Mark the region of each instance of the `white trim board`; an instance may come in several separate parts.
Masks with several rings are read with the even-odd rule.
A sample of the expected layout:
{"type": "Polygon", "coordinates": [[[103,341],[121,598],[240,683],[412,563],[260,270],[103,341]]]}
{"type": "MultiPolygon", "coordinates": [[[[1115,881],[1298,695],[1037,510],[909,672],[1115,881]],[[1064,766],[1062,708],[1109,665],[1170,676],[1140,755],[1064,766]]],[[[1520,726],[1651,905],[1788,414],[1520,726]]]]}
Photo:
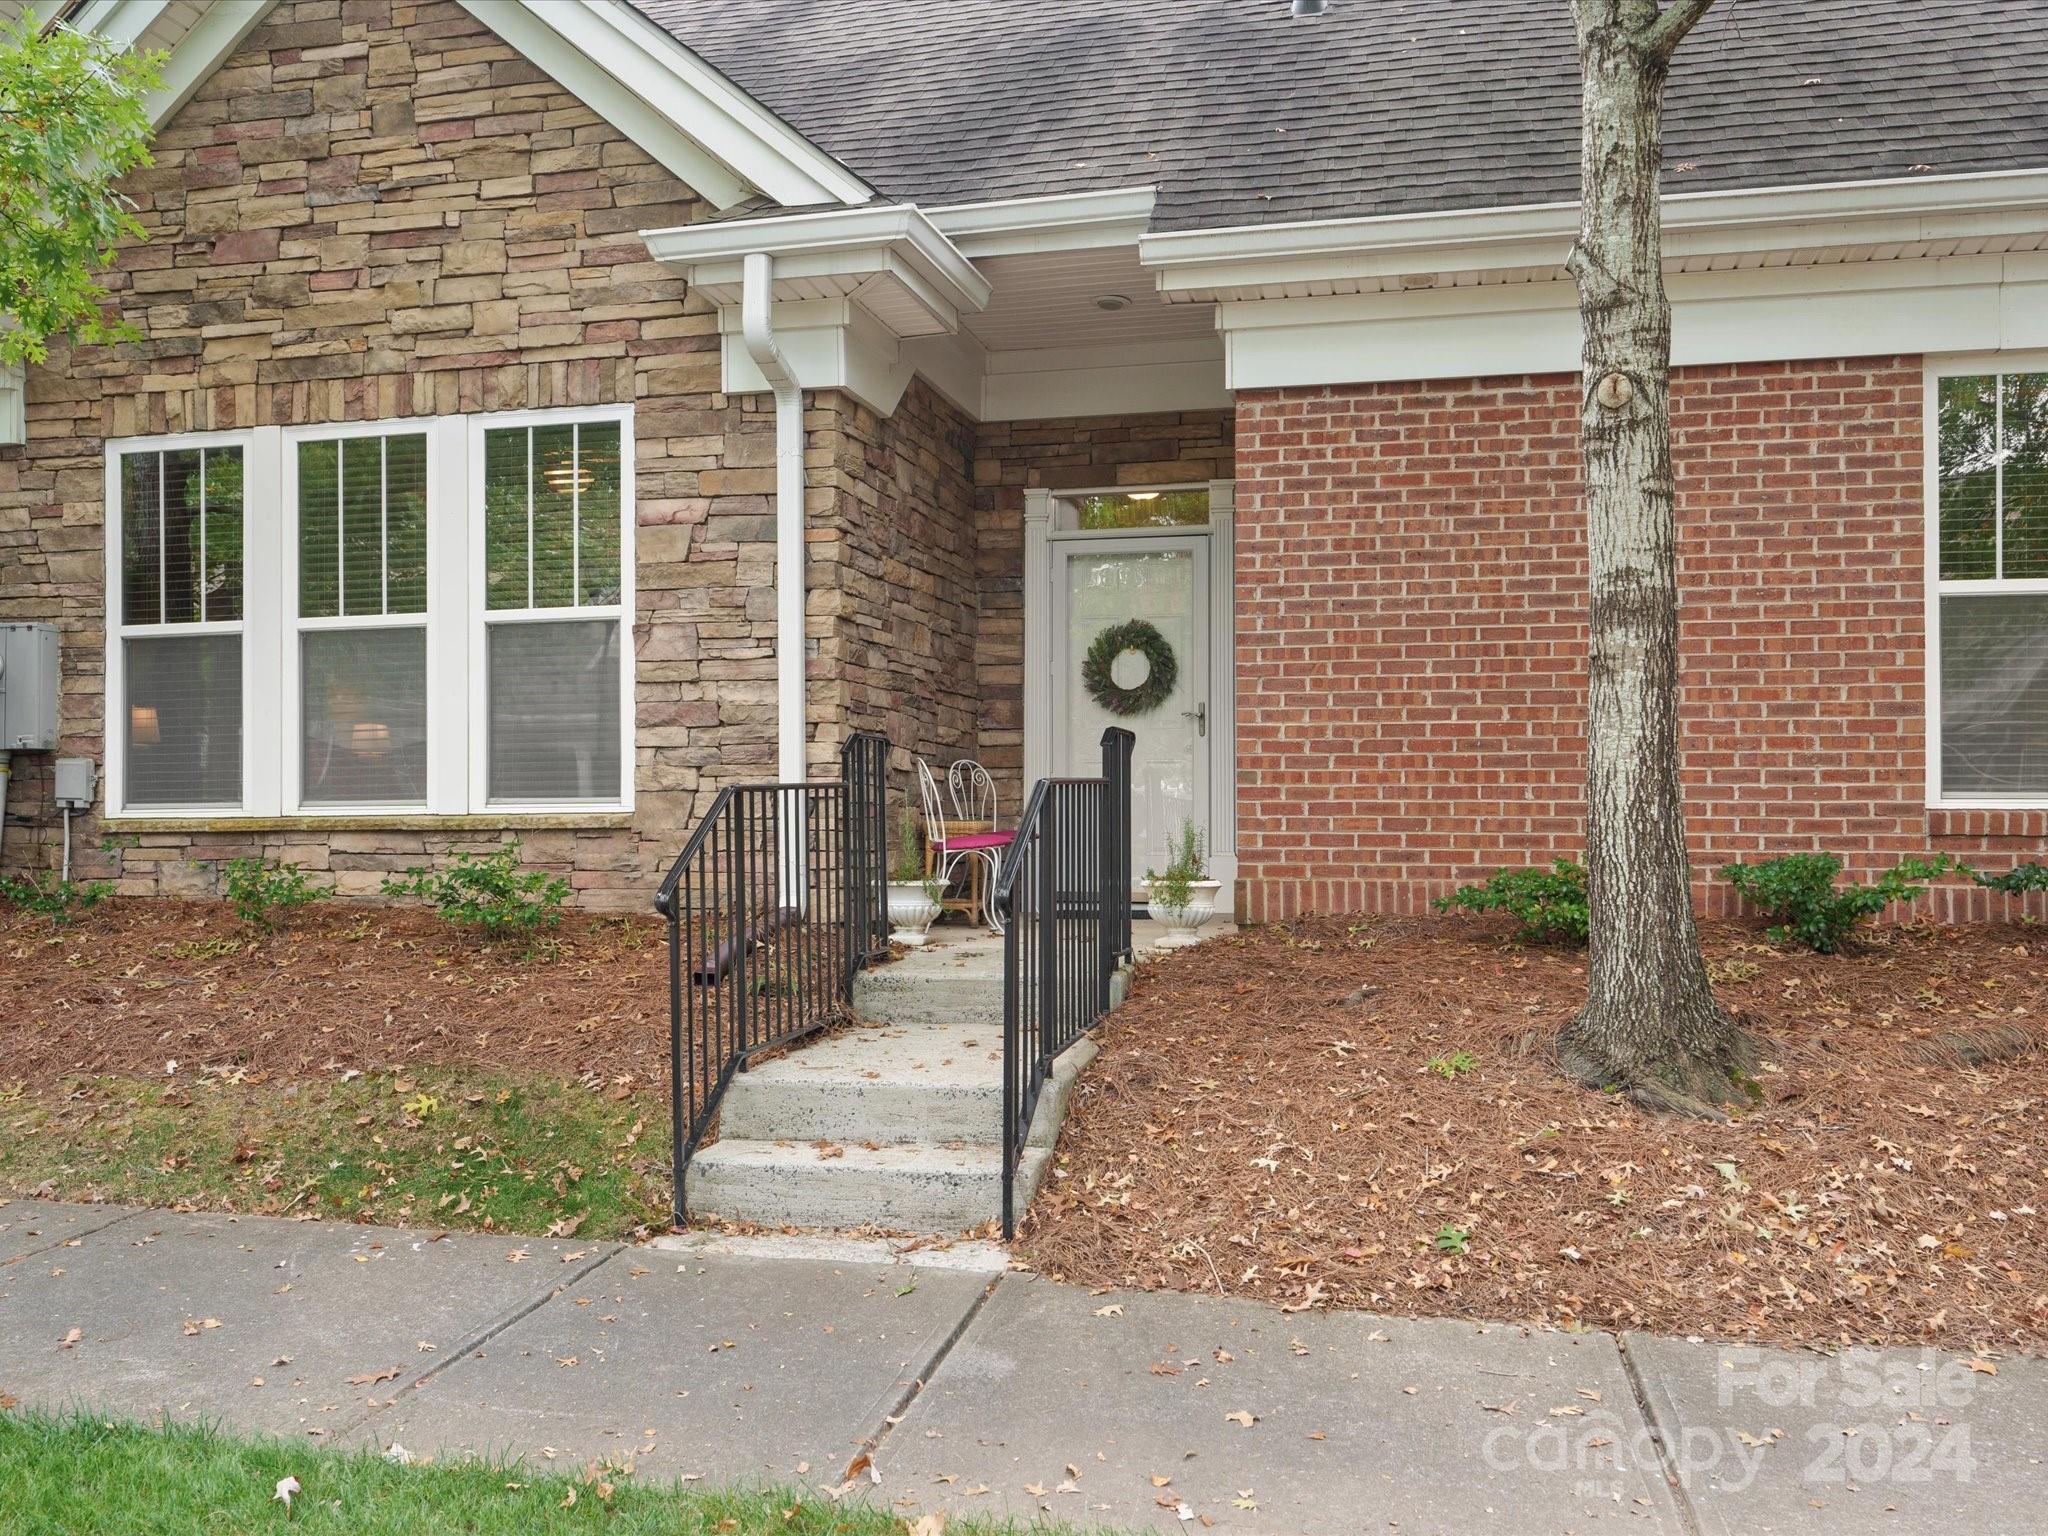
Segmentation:
{"type": "MultiPolygon", "coordinates": [[[[2048,251],[2000,255],[1672,275],[1669,279],[1674,365],[1696,365],[2048,346],[2048,251]]],[[[1229,301],[1219,304],[1218,323],[1226,341],[1226,382],[1233,390],[1577,371],[1582,343],[1576,291],[1568,280],[1399,293],[1229,301]]]]}
{"type": "Polygon", "coordinates": [[[865,203],[874,195],[866,184],[668,34],[618,0],[457,0],[469,12],[717,207],[732,208],[757,189],[783,206],[865,203]]]}

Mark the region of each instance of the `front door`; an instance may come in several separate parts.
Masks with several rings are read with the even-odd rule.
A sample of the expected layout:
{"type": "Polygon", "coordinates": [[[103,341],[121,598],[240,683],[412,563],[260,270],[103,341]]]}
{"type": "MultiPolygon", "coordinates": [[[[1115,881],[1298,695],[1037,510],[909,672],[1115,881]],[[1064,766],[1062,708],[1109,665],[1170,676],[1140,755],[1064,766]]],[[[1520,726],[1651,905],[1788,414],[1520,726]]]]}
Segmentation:
{"type": "Polygon", "coordinates": [[[1121,538],[1094,536],[1052,542],[1052,771],[1059,775],[1091,777],[1101,772],[1100,740],[1107,726],[1122,726],[1134,732],[1132,801],[1134,881],[1164,866],[1182,824],[1192,822],[1210,851],[1211,700],[1208,537],[1148,534],[1121,538]],[[1123,635],[1142,642],[1119,650],[1091,686],[1086,673],[1089,654],[1105,634],[1136,620],[1151,627],[1123,635]],[[1170,671],[1171,687],[1159,686],[1170,671]]]}

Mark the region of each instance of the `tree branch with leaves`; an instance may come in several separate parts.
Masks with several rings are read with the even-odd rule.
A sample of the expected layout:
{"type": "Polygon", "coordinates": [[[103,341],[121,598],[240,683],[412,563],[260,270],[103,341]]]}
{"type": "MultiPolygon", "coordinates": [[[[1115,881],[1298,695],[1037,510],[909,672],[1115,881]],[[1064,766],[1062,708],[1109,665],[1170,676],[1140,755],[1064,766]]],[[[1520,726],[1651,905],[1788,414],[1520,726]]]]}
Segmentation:
{"type": "Polygon", "coordinates": [[[1623,1091],[1651,1107],[1712,1116],[1744,1100],[1756,1049],[1712,995],[1693,913],[1679,773],[1676,529],[1669,404],[1670,310],[1662,275],[1660,214],[1663,92],[1674,53],[1714,0],[1572,0],[1583,84],[1581,224],[1567,267],[1578,286],[1584,337],[1581,422],[1590,576],[1588,847],[1589,986],[1586,1006],[1559,1036],[1561,1065],[1587,1085],[1623,1091]]]}
{"type": "Polygon", "coordinates": [[[115,185],[126,172],[151,163],[147,95],[161,85],[161,53],[136,54],[63,24],[43,29],[31,10],[0,31],[0,364],[44,361],[51,338],[96,343],[137,338],[136,328],[104,312],[109,296],[98,275],[111,262],[121,241],[146,238],[131,201],[115,185]]]}

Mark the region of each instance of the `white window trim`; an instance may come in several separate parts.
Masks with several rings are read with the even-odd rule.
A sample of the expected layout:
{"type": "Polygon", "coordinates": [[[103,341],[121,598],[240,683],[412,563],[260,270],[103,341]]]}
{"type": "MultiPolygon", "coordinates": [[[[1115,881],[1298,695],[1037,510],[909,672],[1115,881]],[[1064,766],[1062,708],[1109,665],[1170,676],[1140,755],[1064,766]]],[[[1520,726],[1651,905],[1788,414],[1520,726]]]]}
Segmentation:
{"type": "Polygon", "coordinates": [[[632,810],[634,786],[635,662],[632,617],[635,611],[635,475],[632,407],[616,406],[503,412],[465,418],[469,425],[468,461],[471,547],[466,562],[470,665],[470,737],[468,800],[475,814],[562,814],[632,810]],[[619,423],[621,468],[620,599],[616,605],[487,610],[482,536],[485,434],[493,429],[609,421],[619,423]],[[620,626],[620,752],[622,795],[617,801],[528,802],[491,799],[488,792],[489,698],[487,630],[492,623],[585,621],[615,619],[620,626]]]}
{"type": "Polygon", "coordinates": [[[104,445],[104,531],[105,537],[103,718],[107,778],[105,802],[111,813],[150,818],[183,817],[204,818],[277,813],[276,760],[264,732],[251,729],[251,700],[274,696],[279,684],[272,649],[252,642],[252,637],[275,629],[280,598],[274,531],[259,530],[251,509],[276,499],[276,456],[262,452],[261,429],[154,435],[110,440],[104,445]],[[239,446],[243,454],[243,610],[241,620],[131,626],[124,623],[123,525],[127,510],[121,498],[121,460],[130,454],[239,446]],[[242,731],[242,798],[239,806],[152,804],[132,810],[127,809],[127,703],[124,640],[134,637],[175,637],[235,633],[241,636],[243,708],[242,731]]]}
{"type": "Polygon", "coordinates": [[[635,788],[635,442],[630,404],[154,435],[108,440],[104,446],[105,568],[104,729],[107,820],[278,819],[313,816],[430,823],[439,817],[616,815],[633,811],[635,788]],[[299,635],[309,628],[419,624],[416,616],[307,621],[298,615],[296,452],[302,441],[425,433],[427,437],[428,513],[427,705],[429,728],[426,804],[301,803],[299,635]],[[621,437],[621,600],[612,606],[484,612],[482,513],[483,434],[492,428],[616,421],[621,437]],[[520,618],[547,621],[614,618],[620,626],[620,792],[616,798],[539,802],[488,799],[488,708],[484,648],[488,623],[520,618]],[[244,453],[244,605],[240,623],[126,627],[118,620],[122,595],[120,461],[128,453],[239,445],[244,453]],[[128,805],[123,640],[135,633],[219,634],[240,628],[243,638],[243,798],[240,805],[128,805]]]}
{"type": "Polygon", "coordinates": [[[439,416],[282,428],[281,575],[283,606],[281,673],[284,684],[281,716],[283,803],[289,815],[402,817],[463,814],[467,756],[466,659],[461,647],[462,618],[440,602],[435,579],[445,561],[439,551],[453,548],[458,569],[468,557],[466,527],[470,513],[463,481],[442,473],[446,459],[464,459],[463,418],[439,416]],[[300,614],[298,455],[303,443],[422,434],[426,437],[428,589],[425,614],[306,618],[300,614]],[[321,630],[358,630],[379,627],[426,629],[427,794],[424,802],[307,801],[303,795],[303,688],[302,635],[321,630]]]}
{"type": "Polygon", "coordinates": [[[2048,796],[2017,799],[1942,795],[1940,603],[1944,595],[2019,595],[2048,594],[2048,579],[1944,580],[1939,577],[1939,381],[1948,376],[2048,372],[2048,351],[1994,351],[1925,358],[1924,364],[1923,431],[1923,552],[1925,594],[1924,631],[1926,719],[1925,724],[1925,800],[1927,809],[2025,811],[2048,810],[2048,796]]]}

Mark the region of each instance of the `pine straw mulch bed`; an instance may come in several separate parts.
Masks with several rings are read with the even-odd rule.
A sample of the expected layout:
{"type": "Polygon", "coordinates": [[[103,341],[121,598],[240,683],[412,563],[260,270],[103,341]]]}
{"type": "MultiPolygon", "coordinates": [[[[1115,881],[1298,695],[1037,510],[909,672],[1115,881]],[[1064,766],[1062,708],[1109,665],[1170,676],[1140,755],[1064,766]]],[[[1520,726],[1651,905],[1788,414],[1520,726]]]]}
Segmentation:
{"type": "Polygon", "coordinates": [[[219,902],[116,898],[59,927],[32,913],[0,905],[0,1082],[47,1083],[74,1074],[162,1074],[173,1059],[194,1069],[239,1068],[250,1082],[435,1064],[606,1081],[613,1092],[665,1089],[667,1080],[666,949],[658,919],[571,914],[539,940],[483,941],[423,909],[336,900],[304,908],[276,933],[260,933],[219,902]]]}
{"type": "Polygon", "coordinates": [[[1109,1020],[1058,1146],[1058,1172],[1032,1210],[1021,1248],[1037,1269],[1083,1283],[1230,1293],[1279,1303],[1833,1345],[1857,1342],[2048,1350],[2048,1153],[2048,931],[2022,927],[1880,928],[1840,957],[1778,949],[1740,924],[1707,924],[1703,940],[1720,997],[1768,1041],[1761,1105],[1729,1125],[1656,1117],[1561,1079],[1545,1047],[1584,995],[1584,952],[1520,948],[1476,922],[1416,919],[1348,924],[1323,920],[1248,932],[1144,965],[1130,1002],[1109,1020]],[[1448,1076],[1428,1065],[1463,1051],[1473,1064],[1448,1076]],[[2007,1059],[1972,1064],[1986,1045],[2007,1059]]]}

